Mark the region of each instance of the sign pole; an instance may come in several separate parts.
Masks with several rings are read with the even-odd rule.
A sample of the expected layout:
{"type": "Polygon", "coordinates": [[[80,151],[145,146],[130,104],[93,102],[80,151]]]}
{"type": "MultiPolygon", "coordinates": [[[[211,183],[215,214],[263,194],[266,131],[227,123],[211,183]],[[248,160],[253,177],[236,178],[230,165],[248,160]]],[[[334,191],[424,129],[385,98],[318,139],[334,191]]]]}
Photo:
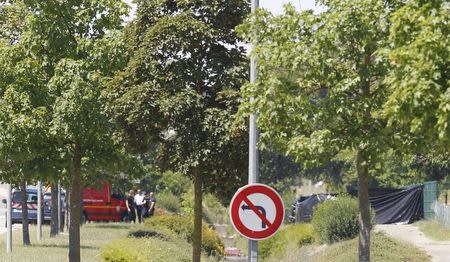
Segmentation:
{"type": "MultiPolygon", "coordinates": [[[[259,156],[257,148],[258,136],[258,132],[256,123],[257,117],[255,113],[251,113],[250,116],[249,141],[249,176],[248,183],[251,184],[258,183],[259,177],[259,156]]],[[[248,262],[258,262],[258,242],[254,240],[249,240],[248,245],[248,262]]],[[[256,83],[257,76],[256,59],[253,54],[251,55],[250,68],[250,83],[252,84],[256,83]]],[[[254,14],[259,6],[259,0],[252,0],[251,11],[254,14]]],[[[252,52],[256,44],[252,43],[251,48],[252,52]]]]}
{"type": "Polygon", "coordinates": [[[61,211],[62,213],[61,202],[61,186],[60,181],[58,181],[57,190],[58,191],[57,194],[58,201],[57,202],[57,213],[58,211],[57,221],[58,231],[56,232],[62,232],[62,218],[61,211]]]}
{"type": "Polygon", "coordinates": [[[42,240],[42,183],[43,182],[39,181],[37,183],[37,239],[38,241],[42,240]]]}
{"type": "Polygon", "coordinates": [[[7,224],[6,245],[6,250],[7,254],[11,254],[12,252],[12,220],[11,215],[12,211],[11,204],[11,199],[12,193],[11,195],[12,188],[11,184],[8,184],[7,189],[7,195],[6,199],[7,201],[7,214],[6,218],[7,224]]]}

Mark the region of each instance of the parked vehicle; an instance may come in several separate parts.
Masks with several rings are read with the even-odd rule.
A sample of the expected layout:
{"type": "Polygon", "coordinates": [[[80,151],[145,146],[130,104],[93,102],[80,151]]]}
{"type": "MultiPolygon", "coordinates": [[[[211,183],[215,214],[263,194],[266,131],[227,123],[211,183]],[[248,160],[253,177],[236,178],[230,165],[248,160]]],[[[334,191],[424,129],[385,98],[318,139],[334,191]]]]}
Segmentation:
{"type": "MultiPolygon", "coordinates": [[[[126,221],[128,218],[128,214],[125,202],[126,200],[125,195],[120,192],[112,192],[110,185],[107,181],[104,181],[99,188],[95,187],[87,187],[83,189],[82,194],[83,207],[82,218],[82,222],[93,221],[126,221]]],[[[37,188],[27,188],[28,206],[28,217],[30,222],[37,222],[37,188]]],[[[12,193],[12,219],[13,223],[21,223],[22,219],[21,199],[20,190],[14,190],[12,193]]],[[[47,222],[51,220],[51,192],[45,192],[43,196],[43,204],[41,208],[43,209],[43,221],[47,222]]],[[[63,217],[65,213],[65,192],[61,191],[61,210],[63,217]]],[[[6,198],[1,201],[6,205],[6,198]]]]}
{"type": "MultiPolygon", "coordinates": [[[[12,223],[22,223],[22,212],[21,195],[21,191],[15,188],[12,193],[12,200],[11,205],[12,211],[11,215],[12,223]]],[[[37,205],[37,188],[27,188],[27,196],[28,218],[29,222],[37,222],[37,212],[38,214],[37,205]]],[[[6,198],[1,201],[6,205],[6,198]]],[[[40,207],[43,208],[43,206],[40,207]]]]}
{"type": "Polygon", "coordinates": [[[125,195],[120,192],[112,192],[110,185],[107,181],[102,181],[100,188],[94,187],[90,187],[84,188],[82,193],[83,205],[82,222],[91,221],[123,221],[127,220],[128,216],[127,210],[125,202],[126,200],[125,195]]]}
{"type": "MultiPolygon", "coordinates": [[[[52,209],[51,196],[51,192],[49,187],[47,191],[46,189],[43,197],[44,209],[44,221],[46,222],[50,222],[51,220],[52,209]]],[[[60,201],[61,209],[61,217],[62,221],[64,221],[65,211],[66,206],[65,205],[65,191],[63,190],[61,190],[61,197],[60,201]]]]}

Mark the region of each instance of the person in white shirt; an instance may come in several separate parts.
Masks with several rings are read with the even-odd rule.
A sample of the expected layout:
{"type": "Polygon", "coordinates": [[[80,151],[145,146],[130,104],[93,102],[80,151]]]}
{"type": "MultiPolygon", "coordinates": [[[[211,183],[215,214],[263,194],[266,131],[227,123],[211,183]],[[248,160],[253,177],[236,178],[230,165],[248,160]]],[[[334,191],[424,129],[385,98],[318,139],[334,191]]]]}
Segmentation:
{"type": "Polygon", "coordinates": [[[142,213],[145,202],[144,196],[143,192],[139,189],[138,188],[137,193],[134,198],[134,200],[136,207],[137,216],[139,223],[142,223],[143,221],[142,217],[142,213]]]}

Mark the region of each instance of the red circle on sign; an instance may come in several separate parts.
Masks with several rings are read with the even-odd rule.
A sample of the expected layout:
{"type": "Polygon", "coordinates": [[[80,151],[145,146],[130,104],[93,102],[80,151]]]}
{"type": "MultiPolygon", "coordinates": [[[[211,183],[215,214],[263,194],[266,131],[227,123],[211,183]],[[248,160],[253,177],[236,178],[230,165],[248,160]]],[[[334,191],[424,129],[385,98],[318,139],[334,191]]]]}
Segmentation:
{"type": "Polygon", "coordinates": [[[262,184],[250,184],[239,189],[234,196],[231,202],[230,211],[230,217],[234,228],[242,235],[247,238],[254,240],[262,240],[270,237],[274,235],[281,225],[283,221],[284,217],[284,206],[281,198],[279,194],[272,188],[266,185],[262,184]],[[270,198],[273,202],[275,207],[276,212],[274,221],[269,221],[270,223],[265,230],[257,231],[252,230],[245,226],[241,220],[239,213],[239,208],[241,208],[241,203],[244,202],[251,206],[255,204],[246,202],[249,201],[248,196],[257,193],[263,194],[270,198]]]}

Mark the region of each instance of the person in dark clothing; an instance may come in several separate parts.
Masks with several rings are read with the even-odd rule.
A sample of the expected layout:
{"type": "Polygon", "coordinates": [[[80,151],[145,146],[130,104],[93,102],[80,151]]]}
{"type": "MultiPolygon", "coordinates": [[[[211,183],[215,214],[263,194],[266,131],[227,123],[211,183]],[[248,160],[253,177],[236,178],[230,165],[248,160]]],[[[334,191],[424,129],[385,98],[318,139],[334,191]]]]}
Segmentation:
{"type": "Polygon", "coordinates": [[[142,214],[142,218],[144,219],[148,217],[149,216],[150,204],[150,200],[149,195],[145,192],[143,193],[144,197],[144,200],[145,202],[143,206],[142,214]]]}
{"type": "Polygon", "coordinates": [[[130,190],[125,203],[126,203],[126,205],[128,213],[128,217],[129,221],[135,223],[136,221],[136,215],[134,199],[134,191],[132,190],[130,190]]]}
{"type": "Polygon", "coordinates": [[[149,208],[148,215],[149,217],[154,215],[156,204],[156,199],[155,194],[154,192],[150,192],[149,197],[149,208]]]}

